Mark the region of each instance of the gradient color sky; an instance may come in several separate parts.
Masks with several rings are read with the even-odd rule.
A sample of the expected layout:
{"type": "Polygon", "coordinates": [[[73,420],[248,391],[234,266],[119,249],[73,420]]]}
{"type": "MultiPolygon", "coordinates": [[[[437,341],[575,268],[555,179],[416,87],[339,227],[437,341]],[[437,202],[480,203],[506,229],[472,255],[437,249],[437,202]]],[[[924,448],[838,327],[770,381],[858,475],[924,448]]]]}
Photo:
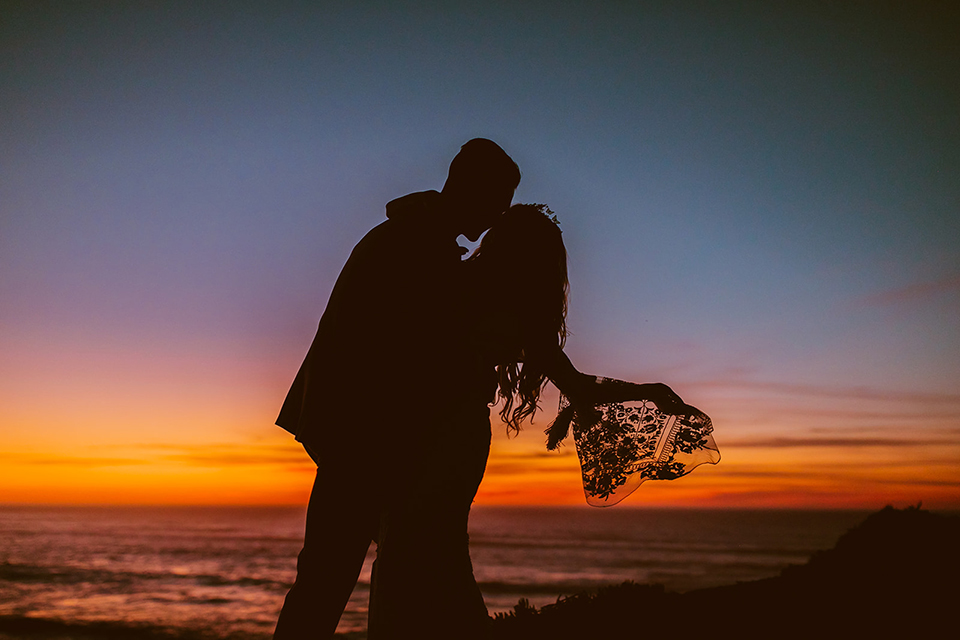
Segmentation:
{"type": "MultiPolygon", "coordinates": [[[[273,420],[310,341],[334,280],[357,239],[382,220],[384,203],[408,192],[441,187],[448,164],[464,140],[481,135],[498,141],[524,171],[516,202],[546,202],[559,215],[570,257],[571,302],[568,353],[582,371],[638,381],[663,381],[713,417],[723,461],[675,482],[645,483],[626,505],[864,507],[913,504],[960,509],[960,57],[956,11],[947,3],[686,3],[436,3],[31,3],[5,3],[0,46],[0,502],[303,503],[313,480],[310,462],[273,420]]],[[[499,424],[479,503],[583,503],[574,447],[548,455],[541,434],[556,406],[552,390],[542,417],[519,438],[508,440],[499,424]]]]}

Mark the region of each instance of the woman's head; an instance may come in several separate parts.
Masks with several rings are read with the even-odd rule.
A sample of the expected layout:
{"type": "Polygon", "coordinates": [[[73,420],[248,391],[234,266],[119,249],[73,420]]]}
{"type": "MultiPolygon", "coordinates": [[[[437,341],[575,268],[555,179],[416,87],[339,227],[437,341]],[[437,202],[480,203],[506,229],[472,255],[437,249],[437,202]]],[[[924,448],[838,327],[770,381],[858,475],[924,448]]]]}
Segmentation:
{"type": "Polygon", "coordinates": [[[494,224],[484,237],[475,258],[483,262],[486,271],[497,289],[501,306],[512,313],[522,328],[525,339],[532,339],[542,342],[549,335],[562,346],[566,335],[565,320],[567,308],[567,257],[560,229],[550,210],[545,205],[520,204],[510,207],[494,224]]]}
{"type": "Polygon", "coordinates": [[[501,396],[506,402],[501,414],[511,428],[518,429],[521,420],[533,414],[546,377],[537,361],[537,354],[562,347],[567,333],[565,321],[567,306],[567,258],[560,229],[550,210],[544,205],[517,204],[507,210],[490,229],[484,237],[474,259],[482,265],[496,293],[497,304],[517,326],[522,350],[512,362],[497,363],[501,396]]]}

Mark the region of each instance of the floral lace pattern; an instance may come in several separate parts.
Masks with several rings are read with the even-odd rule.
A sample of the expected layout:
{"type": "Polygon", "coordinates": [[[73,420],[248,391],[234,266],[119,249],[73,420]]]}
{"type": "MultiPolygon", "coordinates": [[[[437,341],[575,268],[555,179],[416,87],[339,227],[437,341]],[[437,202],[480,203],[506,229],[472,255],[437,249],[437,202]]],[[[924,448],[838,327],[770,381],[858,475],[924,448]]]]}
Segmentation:
{"type": "MultiPolygon", "coordinates": [[[[610,506],[622,500],[648,479],[669,480],[681,477],[703,463],[717,464],[721,456],[712,436],[713,428],[710,418],[691,406],[685,414],[663,414],[649,399],[601,404],[588,408],[576,407],[572,421],[574,437],[581,466],[584,489],[588,503],[594,506],[610,506]]],[[[563,398],[560,405],[570,404],[563,398]]]]}

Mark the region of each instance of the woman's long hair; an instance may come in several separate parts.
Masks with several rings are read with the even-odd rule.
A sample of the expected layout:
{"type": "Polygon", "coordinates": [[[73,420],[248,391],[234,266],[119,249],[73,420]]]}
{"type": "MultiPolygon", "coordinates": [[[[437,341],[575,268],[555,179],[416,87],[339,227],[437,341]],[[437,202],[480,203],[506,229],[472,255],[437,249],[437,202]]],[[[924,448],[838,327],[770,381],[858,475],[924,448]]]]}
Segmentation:
{"type": "Polygon", "coordinates": [[[543,365],[537,358],[551,357],[564,345],[567,334],[566,321],[568,288],[566,252],[556,218],[545,205],[518,204],[511,207],[488,231],[475,255],[475,259],[483,260],[492,275],[502,309],[515,318],[519,327],[519,351],[498,349],[502,356],[496,366],[498,377],[498,398],[504,400],[500,415],[510,431],[519,432],[521,422],[535,413],[541,392],[547,380],[543,365]]]}

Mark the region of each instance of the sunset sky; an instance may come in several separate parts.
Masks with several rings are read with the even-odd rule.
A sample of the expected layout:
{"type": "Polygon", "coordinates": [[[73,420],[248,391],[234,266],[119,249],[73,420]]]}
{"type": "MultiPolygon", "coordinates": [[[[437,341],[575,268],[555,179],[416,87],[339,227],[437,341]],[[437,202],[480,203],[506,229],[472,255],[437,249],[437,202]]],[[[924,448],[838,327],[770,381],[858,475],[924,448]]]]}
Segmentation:
{"type": "MultiPolygon", "coordinates": [[[[514,201],[548,203],[560,219],[570,259],[569,356],[583,371],[642,382],[663,381],[712,417],[723,460],[675,482],[647,482],[623,505],[857,507],[916,504],[960,509],[960,115],[960,24],[950,3],[888,3],[642,2],[405,3],[401,2],[50,3],[5,3],[0,28],[0,503],[217,503],[306,504],[314,468],[299,446],[272,422],[314,333],[332,285],[354,244],[384,217],[384,203],[408,192],[441,188],[449,162],[465,140],[492,137],[518,162],[524,175],[514,201]]],[[[542,431],[557,408],[551,386],[541,416],[518,438],[508,439],[499,423],[479,503],[584,503],[573,442],[558,454],[545,452],[542,431]]]]}

